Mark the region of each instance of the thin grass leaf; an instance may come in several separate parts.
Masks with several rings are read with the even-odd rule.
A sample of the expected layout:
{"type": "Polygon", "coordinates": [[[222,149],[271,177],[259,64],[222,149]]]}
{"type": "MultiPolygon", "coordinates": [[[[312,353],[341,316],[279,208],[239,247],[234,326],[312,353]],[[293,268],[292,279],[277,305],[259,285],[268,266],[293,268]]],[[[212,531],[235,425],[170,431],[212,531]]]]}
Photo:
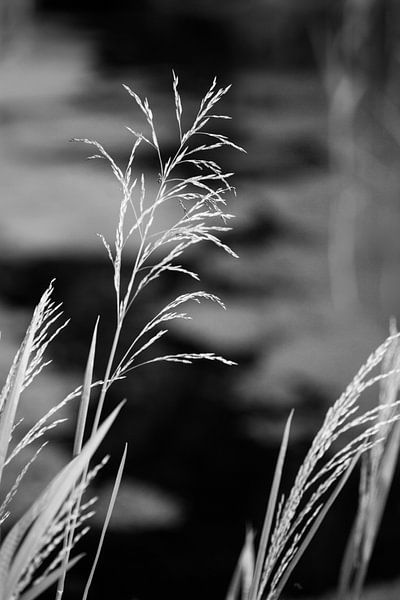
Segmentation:
{"type": "Polygon", "coordinates": [[[127,444],[125,444],[123,455],[119,467],[113,488],[111,497],[106,516],[104,521],[100,538],[94,561],[86,584],[82,600],[86,600],[89,592],[100,555],[106,533],[113,510],[120,485],[124,468],[127,452],[127,444]]]}
{"type": "Polygon", "coordinates": [[[282,439],[271,488],[262,532],[258,550],[253,580],[250,590],[249,596],[249,600],[256,600],[258,596],[258,592],[265,561],[265,557],[269,540],[273,520],[276,513],[276,507],[282,475],[284,463],[288,445],[291,424],[294,410],[292,410],[286,423],[282,439]]]}
{"type": "Polygon", "coordinates": [[[73,451],[73,456],[75,457],[81,452],[89,404],[91,389],[92,388],[94,364],[96,348],[99,316],[96,321],[93,333],[86,367],[82,392],[81,400],[75,434],[75,437],[73,451]]]}

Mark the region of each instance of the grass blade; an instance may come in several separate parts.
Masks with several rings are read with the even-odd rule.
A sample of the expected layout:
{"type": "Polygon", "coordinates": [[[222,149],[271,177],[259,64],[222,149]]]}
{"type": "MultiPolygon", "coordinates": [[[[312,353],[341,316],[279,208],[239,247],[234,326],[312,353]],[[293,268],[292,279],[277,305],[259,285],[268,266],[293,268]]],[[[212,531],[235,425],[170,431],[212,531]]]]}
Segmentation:
{"type": "Polygon", "coordinates": [[[19,401],[22,392],[26,374],[32,349],[33,342],[39,318],[38,313],[38,309],[36,309],[21,348],[20,354],[17,361],[9,392],[5,400],[0,419],[0,482],[6,458],[12,430],[19,401]]]}
{"type": "Polygon", "coordinates": [[[88,595],[97,565],[99,559],[105,536],[113,510],[120,485],[124,468],[127,452],[127,444],[125,444],[123,455],[119,467],[113,488],[110,501],[104,522],[95,558],[86,584],[82,600],[86,600],[88,595]]]}
{"type": "Polygon", "coordinates": [[[288,418],[284,431],[277,461],[275,469],[273,481],[269,497],[264,523],[257,555],[255,570],[253,579],[249,594],[249,600],[256,600],[258,594],[259,586],[263,570],[265,557],[275,511],[286,453],[288,444],[290,429],[294,411],[292,410],[288,418]]]}

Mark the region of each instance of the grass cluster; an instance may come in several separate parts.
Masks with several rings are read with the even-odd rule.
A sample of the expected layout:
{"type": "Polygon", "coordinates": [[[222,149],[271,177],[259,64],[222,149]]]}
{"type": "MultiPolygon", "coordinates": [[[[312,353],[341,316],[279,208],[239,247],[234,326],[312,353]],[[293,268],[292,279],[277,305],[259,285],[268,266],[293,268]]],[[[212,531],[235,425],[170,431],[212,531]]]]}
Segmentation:
{"type": "MultiPolygon", "coordinates": [[[[128,313],[134,309],[137,296],[154,281],[166,273],[174,272],[199,281],[199,275],[181,264],[184,253],[193,246],[207,241],[236,258],[235,252],[220,239],[229,228],[232,216],[227,208],[227,199],[234,190],[230,183],[231,173],[226,173],[216,161],[209,158],[209,153],[226,147],[241,148],[211,128],[213,121],[230,118],[213,110],[229,88],[218,88],[215,80],[205,95],[190,126],[185,128],[177,76],[172,74],[178,142],[175,154],[165,157],[160,147],[150,105],[127,86],[127,91],[144,115],[148,131],[146,135],[128,128],[133,138],[132,150],[124,167],[119,166],[102,145],[92,139],[77,140],[96,148],[93,157],[106,161],[118,183],[121,193],[114,241],[101,238],[112,267],[115,296],[115,330],[104,374],[100,381],[94,381],[98,322],[94,328],[82,385],[46,414],[18,441],[17,409],[24,391],[46,366],[45,355],[48,346],[66,324],[61,321],[61,308],[52,301],[53,284],[45,291],[34,313],[25,337],[11,367],[0,397],[0,484],[3,472],[22,449],[39,439],[44,439],[48,430],[58,425],[57,410],[75,398],[80,398],[79,411],[71,460],[9,530],[0,545],[0,600],[32,600],[53,584],[57,585],[56,598],[61,600],[68,571],[81,557],[73,554],[76,544],[85,533],[93,508],[93,501],[83,496],[102,463],[93,465],[92,459],[122,408],[120,404],[106,419],[102,416],[109,389],[114,383],[142,365],[164,361],[186,363],[203,359],[234,365],[232,361],[212,353],[183,353],[148,357],[147,353],[168,331],[168,324],[175,319],[190,319],[186,306],[190,302],[212,301],[225,308],[219,297],[202,290],[184,292],[171,301],[148,321],[126,347],[121,348],[121,334],[128,313]],[[151,147],[159,161],[156,194],[147,194],[146,177],[135,172],[135,156],[143,144],[151,147]],[[165,230],[160,223],[160,208],[172,203],[179,207],[178,216],[165,230]],[[93,388],[99,390],[94,420],[89,429],[87,417],[93,388]],[[127,281],[121,277],[122,264],[129,264],[130,275],[127,281]],[[127,250],[134,237],[137,250],[133,260],[127,250]]],[[[257,552],[254,543],[255,534],[249,530],[228,594],[228,599],[259,600],[280,598],[289,577],[357,462],[361,459],[360,507],[344,560],[340,584],[340,597],[359,597],[393,473],[399,441],[398,410],[399,336],[394,330],[386,341],[373,353],[343,394],[330,409],[299,470],[290,493],[285,497],[279,492],[292,419],[290,415],[283,437],[257,552]],[[380,402],[366,412],[359,397],[365,389],[377,383],[381,385],[380,402]]],[[[125,446],[96,555],[82,597],[87,597],[122,476],[126,454],[125,446]]],[[[1,490],[0,523],[4,527],[9,516],[9,505],[32,462],[38,457],[39,449],[18,476],[11,489],[1,490]]]]}

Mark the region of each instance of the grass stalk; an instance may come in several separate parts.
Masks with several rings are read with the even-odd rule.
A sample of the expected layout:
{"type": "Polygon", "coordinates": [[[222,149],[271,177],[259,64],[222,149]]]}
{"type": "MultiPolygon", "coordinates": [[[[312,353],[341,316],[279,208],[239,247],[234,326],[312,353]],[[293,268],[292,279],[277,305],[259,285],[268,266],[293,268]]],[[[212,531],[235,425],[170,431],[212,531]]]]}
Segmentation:
{"type": "Polygon", "coordinates": [[[104,521],[100,538],[91,570],[83,593],[82,600],[87,600],[89,592],[100,556],[106,533],[112,514],[118,492],[121,482],[127,454],[127,444],[125,444],[124,450],[114,484],[108,508],[106,516],[104,521]]]}
{"type": "Polygon", "coordinates": [[[271,488],[268,503],[263,527],[258,550],[253,578],[249,593],[249,600],[258,600],[259,592],[261,578],[264,568],[268,568],[265,563],[265,559],[272,526],[273,520],[276,515],[277,502],[281,481],[285,458],[289,440],[290,429],[293,416],[293,410],[289,416],[284,430],[271,488]]]}

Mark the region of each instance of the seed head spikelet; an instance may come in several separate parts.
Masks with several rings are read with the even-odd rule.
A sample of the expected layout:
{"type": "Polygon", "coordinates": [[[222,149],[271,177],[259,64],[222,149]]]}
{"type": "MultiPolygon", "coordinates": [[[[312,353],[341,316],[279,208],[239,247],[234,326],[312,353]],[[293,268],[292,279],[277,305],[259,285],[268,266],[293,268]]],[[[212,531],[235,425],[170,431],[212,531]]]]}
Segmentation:
{"type": "MultiPolygon", "coordinates": [[[[127,346],[119,363],[114,364],[123,324],[127,314],[132,308],[140,293],[150,284],[167,272],[185,274],[196,280],[200,277],[195,271],[187,269],[177,262],[188,249],[203,242],[208,242],[235,257],[236,253],[219,237],[230,229],[226,224],[233,216],[225,210],[228,194],[235,191],[229,182],[232,173],[224,171],[215,159],[203,156],[204,152],[228,147],[243,150],[224,135],[205,129],[212,119],[227,118],[226,115],[211,114],[211,110],[228,91],[230,86],[218,89],[215,79],[202,100],[191,126],[184,132],[182,124],[182,102],[178,89],[178,78],[174,72],[172,83],[179,137],[175,153],[163,158],[156,130],[153,112],[147,98],[142,99],[128,84],[123,86],[144,115],[150,135],[143,135],[128,126],[127,130],[136,138],[125,169],[119,167],[114,159],[98,142],[84,138],[80,140],[95,147],[100,157],[108,161],[121,189],[120,207],[114,247],[102,236],[102,240],[113,267],[116,299],[117,326],[109,357],[94,423],[94,429],[99,425],[107,391],[112,382],[138,366],[159,360],[185,362],[191,362],[194,357],[233,363],[209,353],[196,353],[159,356],[155,359],[136,362],[137,358],[165,334],[165,328],[144,338],[154,327],[175,319],[188,318],[186,313],[171,310],[174,306],[168,305],[158,316],[156,320],[151,320],[127,346]],[[156,193],[150,195],[146,189],[144,174],[134,173],[136,154],[142,144],[148,144],[156,153],[159,164],[156,193]],[[159,210],[165,203],[177,202],[182,208],[182,214],[166,230],[160,227],[159,210]],[[128,242],[136,236],[136,254],[133,261],[126,256],[128,242]],[[126,284],[122,285],[121,268],[127,261],[131,260],[130,275],[126,284]],[[211,136],[211,144],[199,144],[191,140],[199,135],[211,136]],[[179,172],[182,166],[193,170],[183,178],[179,172]]],[[[196,300],[200,297],[214,301],[215,297],[204,292],[185,295],[185,301],[196,300]]]]}

